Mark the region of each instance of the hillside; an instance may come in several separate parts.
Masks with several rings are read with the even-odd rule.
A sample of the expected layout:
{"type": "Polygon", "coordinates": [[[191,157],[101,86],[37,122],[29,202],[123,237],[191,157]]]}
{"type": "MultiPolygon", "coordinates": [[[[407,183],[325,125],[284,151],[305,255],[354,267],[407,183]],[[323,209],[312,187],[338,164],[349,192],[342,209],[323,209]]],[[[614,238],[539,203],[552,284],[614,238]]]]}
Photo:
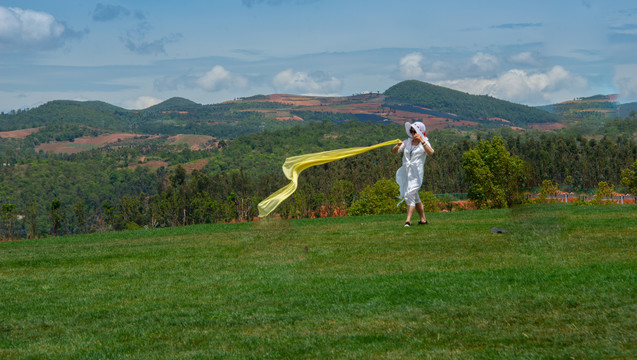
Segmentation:
{"type": "Polygon", "coordinates": [[[620,104],[618,107],[618,116],[621,118],[625,118],[631,115],[631,113],[636,112],[637,114],[637,102],[633,102],[633,103],[620,104]]]}
{"type": "Polygon", "coordinates": [[[589,97],[585,97],[559,103],[539,107],[539,108],[557,115],[566,120],[575,119],[581,119],[590,116],[600,116],[606,118],[613,118],[619,115],[619,108],[620,106],[617,101],[617,95],[597,95],[589,97]]]}
{"type": "Polygon", "coordinates": [[[36,108],[14,114],[4,114],[0,115],[0,131],[7,131],[31,128],[35,128],[55,124],[74,124],[113,130],[122,130],[126,128],[127,120],[131,117],[131,113],[127,110],[102,102],[93,101],[89,102],[85,102],[64,100],[58,100],[49,102],[36,108]]]}
{"type": "Polygon", "coordinates": [[[529,128],[535,125],[558,122],[559,118],[544,111],[484,96],[475,96],[418,81],[405,81],[389,88],[384,94],[372,93],[340,97],[324,97],[278,94],[254,96],[212,105],[201,105],[187,99],[175,97],[143,110],[128,110],[98,101],[52,101],[36,108],[11,114],[0,114],[0,132],[42,127],[54,124],[63,125],[74,124],[116,132],[126,132],[153,135],[201,134],[223,139],[231,139],[241,135],[260,131],[290,128],[300,123],[315,121],[328,121],[341,122],[355,119],[359,121],[402,124],[406,121],[424,121],[430,129],[492,127],[504,126],[529,128]]]}
{"type": "Polygon", "coordinates": [[[199,109],[202,105],[196,103],[190,100],[182,98],[177,97],[173,97],[161,103],[147,108],[141,111],[146,113],[150,112],[173,111],[190,111],[194,110],[199,109]]]}
{"type": "Polygon", "coordinates": [[[514,126],[528,127],[535,124],[552,123],[559,123],[559,117],[542,110],[493,98],[489,96],[473,95],[431,84],[414,80],[400,82],[385,91],[388,103],[401,103],[413,105],[436,111],[454,114],[460,119],[472,121],[505,121],[514,126]]]}

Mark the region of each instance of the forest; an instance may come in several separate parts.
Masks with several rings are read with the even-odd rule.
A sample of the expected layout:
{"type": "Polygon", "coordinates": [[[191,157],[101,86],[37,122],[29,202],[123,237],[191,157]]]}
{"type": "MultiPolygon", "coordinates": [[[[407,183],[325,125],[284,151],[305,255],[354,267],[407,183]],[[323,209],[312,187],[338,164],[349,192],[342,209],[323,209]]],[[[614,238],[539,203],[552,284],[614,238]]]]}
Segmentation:
{"type": "MultiPolygon", "coordinates": [[[[0,169],[0,203],[2,207],[2,238],[16,238],[202,223],[252,220],[257,215],[256,203],[289,182],[279,170],[286,157],[331,149],[370,145],[396,138],[405,139],[404,127],[393,124],[378,124],[352,120],[343,122],[317,121],[287,129],[240,135],[223,147],[200,151],[171,147],[149,139],[145,146],[120,145],[66,155],[31,152],[29,156],[0,169]],[[139,166],[131,168],[140,156],[159,156],[168,160],[168,165],[155,170],[139,166]],[[205,167],[188,174],[183,167],[197,159],[210,159],[205,167]]],[[[637,141],[627,134],[594,138],[557,132],[518,132],[505,128],[479,131],[437,130],[427,133],[436,152],[427,162],[423,190],[434,194],[467,193],[470,186],[463,168],[463,154],[484,140],[501,137],[508,152],[524,161],[523,189],[538,187],[547,179],[575,191],[588,191],[602,181],[619,186],[622,170],[629,168],[637,158],[637,141]]],[[[308,169],[301,175],[298,191],[277,210],[281,217],[330,216],[348,209],[376,184],[392,179],[402,160],[387,149],[381,148],[358,156],[308,169]]],[[[37,134],[22,140],[12,139],[11,144],[27,148],[47,135],[37,134]]],[[[618,128],[636,121],[634,114],[629,118],[608,122],[606,128],[618,128]]],[[[61,127],[68,132],[78,129],[61,127]]]]}

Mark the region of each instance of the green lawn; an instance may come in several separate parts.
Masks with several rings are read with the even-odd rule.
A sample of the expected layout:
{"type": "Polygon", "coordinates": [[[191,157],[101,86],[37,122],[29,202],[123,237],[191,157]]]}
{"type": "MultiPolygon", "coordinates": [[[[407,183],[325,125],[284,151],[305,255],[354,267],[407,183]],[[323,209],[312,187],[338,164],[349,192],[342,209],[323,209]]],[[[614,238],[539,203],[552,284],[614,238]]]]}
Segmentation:
{"type": "Polygon", "coordinates": [[[267,359],[333,358],[388,359],[541,359],[548,358],[637,359],[637,206],[583,206],[552,204],[507,209],[428,214],[430,225],[402,228],[403,215],[335,218],[287,221],[269,220],[255,223],[212,225],[99,234],[0,243],[0,359],[206,359],[210,358],[267,359]],[[504,234],[491,233],[492,226],[506,229],[504,234]]]}

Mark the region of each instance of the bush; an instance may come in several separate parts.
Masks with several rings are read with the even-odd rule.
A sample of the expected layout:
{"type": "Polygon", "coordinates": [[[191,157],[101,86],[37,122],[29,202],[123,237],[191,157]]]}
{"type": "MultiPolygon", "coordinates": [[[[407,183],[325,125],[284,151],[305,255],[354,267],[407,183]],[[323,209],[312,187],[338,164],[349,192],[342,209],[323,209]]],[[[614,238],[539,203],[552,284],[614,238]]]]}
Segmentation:
{"type": "Polygon", "coordinates": [[[347,213],[354,216],[365,215],[390,214],[394,214],[406,212],[406,206],[404,202],[398,206],[399,186],[394,180],[381,179],[372,186],[366,187],[360,194],[360,198],[352,204],[347,213]]]}
{"type": "Polygon", "coordinates": [[[435,212],[439,210],[438,205],[441,201],[430,191],[421,191],[419,193],[423,206],[425,212],[435,212]]]}

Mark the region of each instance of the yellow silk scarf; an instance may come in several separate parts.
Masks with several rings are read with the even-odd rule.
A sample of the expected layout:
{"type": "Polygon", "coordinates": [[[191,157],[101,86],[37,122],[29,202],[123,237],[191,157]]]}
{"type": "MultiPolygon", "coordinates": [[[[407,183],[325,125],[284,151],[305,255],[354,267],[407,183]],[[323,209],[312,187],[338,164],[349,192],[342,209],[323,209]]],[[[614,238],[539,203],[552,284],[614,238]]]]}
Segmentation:
{"type": "Polygon", "coordinates": [[[295,156],[287,158],[282,167],[284,174],[291,182],[269,196],[258,204],[259,213],[259,217],[264,217],[268,215],[283,201],[295,192],[297,187],[299,174],[304,170],[310,167],[338,160],[356,155],[381,147],[400,143],[400,140],[397,139],[366,147],[361,147],[347,148],[295,156]]]}

